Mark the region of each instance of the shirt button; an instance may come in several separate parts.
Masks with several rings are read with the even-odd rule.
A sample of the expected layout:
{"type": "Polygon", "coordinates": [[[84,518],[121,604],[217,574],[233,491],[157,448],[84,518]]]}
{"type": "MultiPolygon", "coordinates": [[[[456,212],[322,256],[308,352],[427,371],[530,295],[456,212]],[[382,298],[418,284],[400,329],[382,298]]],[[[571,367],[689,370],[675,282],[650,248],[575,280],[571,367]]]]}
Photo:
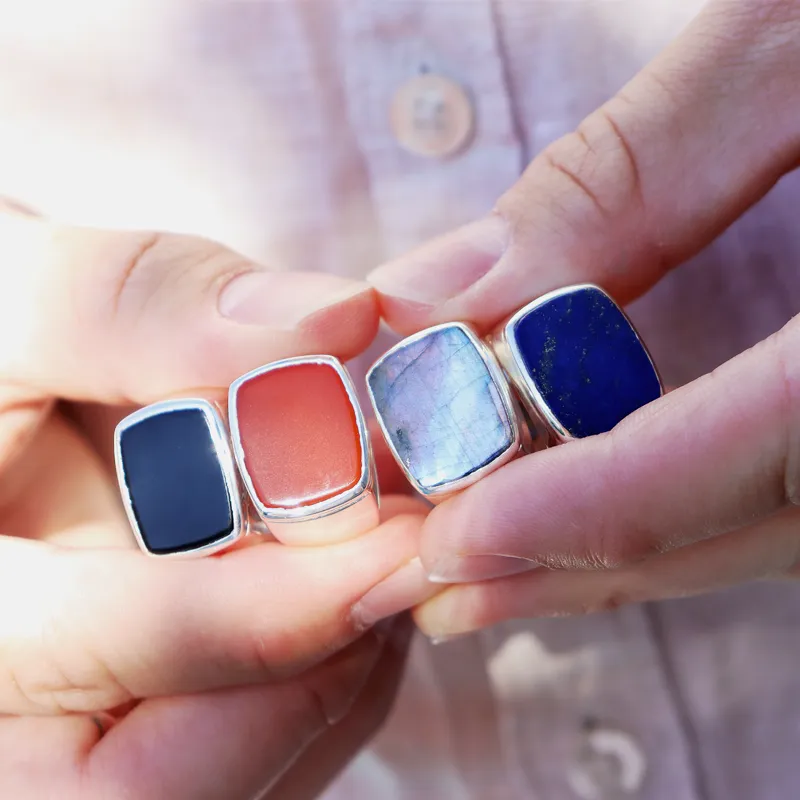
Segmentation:
{"type": "Polygon", "coordinates": [[[445,158],[456,153],[465,147],[474,132],[475,114],[473,105],[464,88],[454,81],[440,75],[424,74],[411,79],[398,88],[392,100],[390,112],[390,122],[394,135],[401,146],[413,154],[434,158],[445,158]]]}
{"type": "Polygon", "coordinates": [[[574,794],[581,800],[631,800],[638,797],[646,775],[646,762],[639,744],[629,735],[619,730],[589,724],[586,728],[577,756],[567,775],[568,782],[574,794]]]}

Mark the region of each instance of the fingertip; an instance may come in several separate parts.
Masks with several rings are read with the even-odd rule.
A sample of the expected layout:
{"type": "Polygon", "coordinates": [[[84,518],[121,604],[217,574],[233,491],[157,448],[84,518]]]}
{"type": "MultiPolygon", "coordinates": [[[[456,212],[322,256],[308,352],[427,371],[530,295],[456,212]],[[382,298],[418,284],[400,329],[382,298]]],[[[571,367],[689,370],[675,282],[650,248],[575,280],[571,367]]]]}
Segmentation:
{"type": "Polygon", "coordinates": [[[377,295],[381,316],[388,326],[397,333],[403,336],[410,335],[431,325],[434,310],[434,306],[427,304],[395,297],[378,291],[377,295]]]}
{"type": "Polygon", "coordinates": [[[372,286],[362,282],[348,281],[349,286],[341,290],[343,296],[302,319],[297,328],[297,334],[304,339],[304,352],[309,355],[318,352],[334,355],[342,360],[346,361],[359,355],[368,348],[377,335],[380,322],[380,306],[377,294],[372,286]]]}

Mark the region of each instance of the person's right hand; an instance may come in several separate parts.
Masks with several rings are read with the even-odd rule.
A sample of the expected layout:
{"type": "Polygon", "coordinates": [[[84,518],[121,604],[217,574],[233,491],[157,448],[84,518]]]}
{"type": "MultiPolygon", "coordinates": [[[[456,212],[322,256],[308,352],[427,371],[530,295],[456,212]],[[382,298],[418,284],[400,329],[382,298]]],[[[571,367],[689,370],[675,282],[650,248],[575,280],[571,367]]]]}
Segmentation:
{"type": "MultiPolygon", "coordinates": [[[[800,558],[800,314],[778,332],[709,373],[638,410],[610,431],[512,461],[432,511],[424,525],[419,552],[430,575],[452,586],[415,612],[420,627],[434,638],[456,635],[512,618],[574,614],[704,592],[750,580],[799,574],[800,558]]],[[[487,334],[521,306],[553,289],[579,283],[597,283],[623,304],[637,297],[710,242],[800,163],[800,2],[796,0],[711,0],[681,35],[613,97],[536,156],[520,180],[499,199],[494,213],[376,270],[370,278],[380,291],[387,323],[404,334],[450,320],[468,321],[487,334]]],[[[777,294],[770,269],[750,277],[750,285],[777,294]]],[[[757,301],[747,295],[736,312],[741,320],[758,314],[757,301]]],[[[769,230],[798,224],[796,206],[769,230]]]]}
{"type": "Polygon", "coordinates": [[[223,400],[228,383],[242,372],[281,357],[320,352],[350,357],[370,344],[378,324],[376,301],[367,285],[328,276],[270,272],[209,241],[179,235],[107,232],[63,227],[7,211],[0,216],[0,584],[0,798],[246,800],[271,787],[269,798],[313,796],[363,743],[387,713],[400,673],[409,634],[405,621],[387,633],[364,633],[350,609],[378,582],[415,557],[420,519],[412,500],[387,498],[383,524],[376,530],[337,544],[295,548],[256,537],[221,557],[181,561],[152,559],[136,550],[107,458],[112,427],[127,406],[190,393],[223,400]]]}

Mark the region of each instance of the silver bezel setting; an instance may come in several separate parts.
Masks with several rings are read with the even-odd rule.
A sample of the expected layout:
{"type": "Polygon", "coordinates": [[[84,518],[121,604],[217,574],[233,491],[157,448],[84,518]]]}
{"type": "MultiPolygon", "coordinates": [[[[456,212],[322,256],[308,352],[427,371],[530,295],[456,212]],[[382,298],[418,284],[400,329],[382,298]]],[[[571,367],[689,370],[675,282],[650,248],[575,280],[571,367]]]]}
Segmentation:
{"type": "MultiPolygon", "coordinates": [[[[253,505],[260,516],[268,524],[272,522],[290,523],[316,520],[344,510],[354,505],[375,489],[374,458],[366,422],[351,378],[345,367],[337,358],[327,355],[315,355],[283,359],[258,368],[241,376],[230,385],[228,397],[228,412],[233,452],[243,483],[253,505]],[[264,505],[258,497],[249,474],[240,435],[236,405],[237,394],[241,386],[252,379],[277,370],[308,364],[332,367],[342,381],[355,414],[361,449],[361,472],[358,482],[351,489],[314,504],[292,508],[271,508],[264,505]]],[[[374,496],[377,503],[377,490],[374,496]]]]}
{"type": "Polygon", "coordinates": [[[149,556],[159,558],[190,558],[210,555],[232,547],[245,533],[241,497],[236,470],[224,422],[216,407],[206,399],[188,398],[162,401],[143,407],[124,418],[116,427],[114,437],[114,454],[118,480],[124,508],[139,547],[149,556]],[[202,412],[207,423],[213,446],[223,477],[230,504],[233,524],[231,533],[222,538],[194,548],[168,553],[157,553],[149,550],[136,518],[127,481],[121,445],[123,433],[129,428],[151,417],[174,412],[188,410],[202,412]]]}
{"type": "Polygon", "coordinates": [[[440,498],[465,489],[513,459],[520,452],[523,439],[519,416],[515,408],[515,402],[501,366],[488,346],[469,325],[459,322],[451,322],[430,327],[404,339],[381,356],[369,369],[366,376],[368,394],[384,438],[392,454],[407,479],[417,492],[428,498],[440,498]],[[509,423],[512,441],[508,448],[487,464],[464,477],[433,487],[422,486],[403,461],[397,451],[376,403],[370,382],[371,375],[392,355],[428,336],[447,329],[457,329],[463,332],[479,354],[497,390],[509,423]]]}
{"type": "Polygon", "coordinates": [[[657,378],[661,395],[663,395],[663,382],[649,351],[629,317],[610,295],[597,285],[586,283],[561,288],[547,293],[529,303],[515,313],[503,326],[498,334],[491,338],[491,345],[527,410],[560,444],[576,439],[564,427],[558,418],[544,399],[535,383],[528,373],[516,337],[516,328],[531,311],[561,296],[588,290],[598,291],[617,307],[627,321],[630,327],[647,356],[657,378]]]}

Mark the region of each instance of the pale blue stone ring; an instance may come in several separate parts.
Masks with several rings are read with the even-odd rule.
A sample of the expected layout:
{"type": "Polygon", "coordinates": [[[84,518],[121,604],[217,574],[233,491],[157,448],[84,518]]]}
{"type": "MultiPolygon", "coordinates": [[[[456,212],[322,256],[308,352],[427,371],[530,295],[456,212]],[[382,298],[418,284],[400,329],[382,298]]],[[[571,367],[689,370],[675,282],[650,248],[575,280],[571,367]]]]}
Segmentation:
{"type": "Polygon", "coordinates": [[[555,444],[609,431],[626,416],[662,395],[662,385],[652,359],[629,319],[609,295],[595,285],[583,284],[551,292],[519,309],[486,344],[466,323],[449,323],[429,328],[400,342],[373,365],[367,376],[368,389],[381,429],[398,463],[416,490],[433,500],[461,490],[521,454],[555,444]]]}
{"type": "Polygon", "coordinates": [[[434,499],[462,489],[514,458],[523,445],[527,431],[520,422],[519,411],[500,366],[491,351],[469,326],[461,323],[448,323],[425,330],[400,342],[373,365],[367,376],[368,389],[380,426],[393,454],[414,487],[425,496],[434,499]]]}

